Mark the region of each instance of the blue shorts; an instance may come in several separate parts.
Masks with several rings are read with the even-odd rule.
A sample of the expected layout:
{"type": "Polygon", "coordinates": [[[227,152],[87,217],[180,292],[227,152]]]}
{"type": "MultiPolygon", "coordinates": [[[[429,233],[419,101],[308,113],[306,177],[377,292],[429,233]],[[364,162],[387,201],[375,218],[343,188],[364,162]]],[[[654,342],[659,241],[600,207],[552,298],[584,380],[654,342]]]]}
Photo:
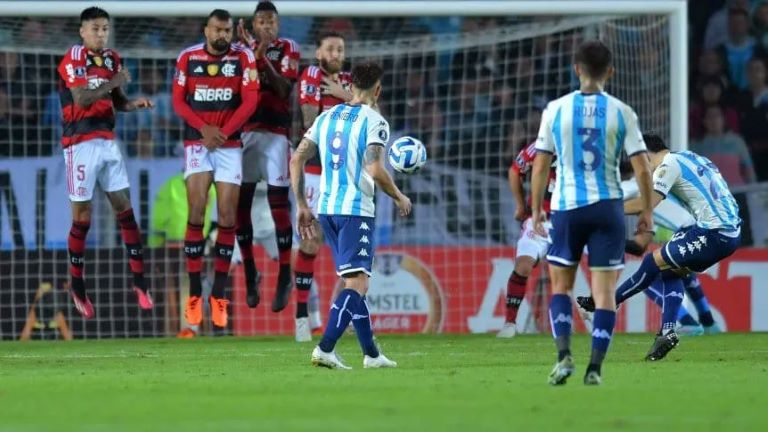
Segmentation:
{"type": "Polygon", "coordinates": [[[357,272],[363,272],[371,276],[374,253],[374,240],[375,218],[371,217],[338,215],[321,215],[317,216],[325,236],[326,242],[330,247],[333,254],[336,267],[336,272],[339,276],[357,272]]]}
{"type": "Polygon", "coordinates": [[[624,267],[625,229],[625,218],[622,200],[605,200],[588,206],[566,211],[553,211],[551,217],[552,227],[550,231],[550,236],[552,243],[548,250],[547,259],[550,264],[566,267],[573,267],[578,265],[585,246],[589,249],[588,263],[591,268],[597,270],[617,270],[624,267]]]}
{"type": "Polygon", "coordinates": [[[662,258],[674,268],[686,269],[696,272],[703,272],[713,265],[734,253],[740,244],[740,231],[730,232],[731,236],[723,234],[720,230],[707,229],[696,226],[690,226],[678,230],[669,241],[661,248],[662,258]]]}

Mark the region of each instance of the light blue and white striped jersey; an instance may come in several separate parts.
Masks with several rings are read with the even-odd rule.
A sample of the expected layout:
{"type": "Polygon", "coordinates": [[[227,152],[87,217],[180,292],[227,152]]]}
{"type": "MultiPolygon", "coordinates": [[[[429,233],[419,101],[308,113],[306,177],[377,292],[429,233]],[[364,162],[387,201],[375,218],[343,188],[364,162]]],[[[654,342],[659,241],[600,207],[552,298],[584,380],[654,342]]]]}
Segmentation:
{"type": "Polygon", "coordinates": [[[619,167],[623,149],[630,157],[646,150],[636,115],[630,107],[606,92],[586,93],[575,91],[549,103],[543,114],[536,145],[537,150],[556,154],[556,183],[551,202],[553,211],[572,210],[606,200],[622,198],[619,167]]]}
{"type": "Polygon", "coordinates": [[[389,136],[389,124],[377,111],[366,105],[357,105],[339,104],[319,115],[303,137],[317,144],[322,170],[318,206],[318,214],[375,217],[374,200],[374,181],[365,168],[364,155],[368,145],[380,145],[386,147],[389,136]]]}
{"type": "Polygon", "coordinates": [[[654,190],[665,196],[674,196],[689,210],[696,220],[696,224],[700,227],[708,229],[716,229],[737,232],[741,223],[738,206],[725,181],[716,166],[708,159],[689,151],[668,153],[653,174],[654,190]]]}
{"type": "MultiPolygon", "coordinates": [[[[696,224],[696,220],[682,203],[671,194],[666,199],[662,201],[654,208],[653,212],[654,224],[657,226],[663,227],[672,231],[677,231],[682,228],[692,226],[696,224]]],[[[625,200],[634,198],[640,196],[639,187],[635,179],[623,181],[621,184],[625,200]]]]}

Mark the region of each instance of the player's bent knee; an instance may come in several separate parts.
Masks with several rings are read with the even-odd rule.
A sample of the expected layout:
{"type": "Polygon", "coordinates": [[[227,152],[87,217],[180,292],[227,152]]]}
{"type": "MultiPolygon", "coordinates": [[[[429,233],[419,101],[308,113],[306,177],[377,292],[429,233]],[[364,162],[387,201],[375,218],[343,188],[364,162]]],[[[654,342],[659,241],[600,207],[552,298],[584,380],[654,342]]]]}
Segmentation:
{"type": "Polygon", "coordinates": [[[91,221],[92,206],[90,201],[86,201],[82,202],[71,202],[72,211],[72,215],[73,221],[91,221]]]}

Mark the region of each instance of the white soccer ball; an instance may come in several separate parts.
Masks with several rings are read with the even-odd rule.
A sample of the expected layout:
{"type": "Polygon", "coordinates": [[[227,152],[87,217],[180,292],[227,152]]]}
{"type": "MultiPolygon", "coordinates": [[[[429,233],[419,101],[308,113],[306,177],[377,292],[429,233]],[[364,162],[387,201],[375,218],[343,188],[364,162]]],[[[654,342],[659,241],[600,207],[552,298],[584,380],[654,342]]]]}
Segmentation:
{"type": "Polygon", "coordinates": [[[396,171],[409,174],[417,171],[423,167],[427,160],[427,152],[425,147],[421,141],[413,137],[405,136],[394,141],[391,145],[388,151],[388,157],[390,164],[396,171]]]}

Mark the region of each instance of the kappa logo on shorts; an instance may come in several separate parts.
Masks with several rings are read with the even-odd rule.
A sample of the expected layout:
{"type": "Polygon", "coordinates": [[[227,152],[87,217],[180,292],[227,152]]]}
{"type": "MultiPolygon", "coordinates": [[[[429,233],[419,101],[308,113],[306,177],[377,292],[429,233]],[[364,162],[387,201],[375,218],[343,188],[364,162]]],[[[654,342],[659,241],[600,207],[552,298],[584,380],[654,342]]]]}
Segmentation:
{"type": "Polygon", "coordinates": [[[75,192],[75,195],[80,197],[84,197],[87,196],[88,192],[87,188],[83,187],[78,187],[75,192]]]}
{"type": "Polygon", "coordinates": [[[191,159],[189,162],[189,167],[192,168],[199,168],[200,166],[199,160],[195,158],[196,159],[191,159]]]}
{"type": "Polygon", "coordinates": [[[678,250],[681,256],[684,257],[686,255],[687,251],[685,247],[681,245],[682,246],[678,246],[678,250]]]}
{"type": "Polygon", "coordinates": [[[360,239],[359,242],[365,244],[370,244],[370,243],[369,239],[367,235],[363,235],[360,239]]]}
{"type": "Polygon", "coordinates": [[[359,256],[368,257],[369,255],[366,249],[362,248],[361,249],[357,255],[359,256]]]}
{"type": "Polygon", "coordinates": [[[370,231],[370,229],[367,223],[366,222],[362,222],[359,228],[361,230],[366,231],[370,231]]]}
{"type": "Polygon", "coordinates": [[[701,243],[702,244],[705,246],[707,245],[707,238],[704,236],[699,236],[698,239],[701,243]]]}

